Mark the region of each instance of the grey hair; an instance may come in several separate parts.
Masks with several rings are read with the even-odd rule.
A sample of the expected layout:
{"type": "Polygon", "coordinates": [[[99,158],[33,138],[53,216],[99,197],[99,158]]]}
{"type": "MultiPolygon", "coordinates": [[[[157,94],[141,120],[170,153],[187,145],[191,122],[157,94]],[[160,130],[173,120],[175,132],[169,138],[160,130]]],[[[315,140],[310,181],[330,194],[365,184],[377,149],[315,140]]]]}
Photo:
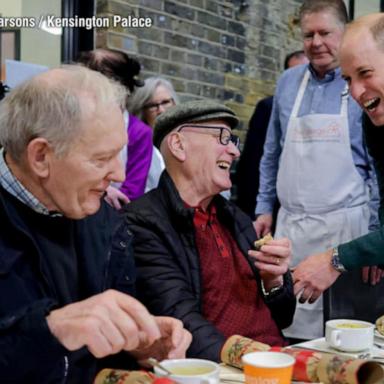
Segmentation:
{"type": "Polygon", "coordinates": [[[304,1],[300,8],[299,13],[299,18],[301,22],[305,14],[332,11],[341,25],[344,26],[348,21],[348,14],[346,6],[343,0],[304,0],[304,1]]]}
{"type": "Polygon", "coordinates": [[[4,149],[16,162],[20,162],[29,142],[35,138],[42,137],[49,142],[57,156],[63,156],[68,153],[71,146],[81,134],[86,125],[86,120],[97,118],[112,105],[116,105],[122,109],[124,105],[126,96],[126,90],[123,86],[99,73],[77,65],[68,65],[49,71],[34,77],[12,90],[0,104],[0,143],[4,149]]]}
{"type": "Polygon", "coordinates": [[[158,86],[162,86],[168,90],[170,94],[173,99],[175,104],[179,104],[179,99],[173,86],[171,82],[161,77],[150,77],[145,80],[144,86],[137,88],[132,95],[128,98],[128,111],[133,114],[137,116],[142,121],[146,122],[144,118],[144,106],[149,102],[158,86]]]}

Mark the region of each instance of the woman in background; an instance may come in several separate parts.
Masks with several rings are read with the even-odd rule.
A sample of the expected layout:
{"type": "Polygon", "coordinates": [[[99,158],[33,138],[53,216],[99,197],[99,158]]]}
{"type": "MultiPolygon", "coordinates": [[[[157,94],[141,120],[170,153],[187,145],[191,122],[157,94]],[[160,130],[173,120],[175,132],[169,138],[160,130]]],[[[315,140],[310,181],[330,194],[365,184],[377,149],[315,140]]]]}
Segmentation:
{"type": "MultiPolygon", "coordinates": [[[[146,78],[144,86],[137,88],[128,101],[128,110],[146,124],[153,128],[157,117],[167,109],[179,103],[179,99],[171,83],[167,80],[161,77],[151,77],[147,79],[146,78]]],[[[165,166],[162,156],[157,148],[153,147],[151,166],[148,174],[145,192],[157,187],[160,176],[165,166]]]]}

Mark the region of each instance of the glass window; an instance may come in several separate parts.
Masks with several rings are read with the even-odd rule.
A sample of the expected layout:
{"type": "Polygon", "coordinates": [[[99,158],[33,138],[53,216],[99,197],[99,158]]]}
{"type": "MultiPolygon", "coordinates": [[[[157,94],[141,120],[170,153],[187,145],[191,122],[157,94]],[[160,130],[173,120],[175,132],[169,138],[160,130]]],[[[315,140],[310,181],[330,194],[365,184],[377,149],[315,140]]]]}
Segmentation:
{"type": "Polygon", "coordinates": [[[20,30],[4,29],[0,29],[0,81],[4,81],[5,77],[5,59],[20,60],[20,30]]]}
{"type": "Polygon", "coordinates": [[[356,19],[357,17],[372,13],[383,11],[383,0],[368,0],[370,1],[362,0],[344,0],[348,8],[348,9],[351,19],[356,19]]]}
{"type": "Polygon", "coordinates": [[[91,18],[95,12],[95,0],[89,0],[0,0],[0,80],[6,78],[4,63],[6,59],[13,59],[49,67],[56,67],[63,62],[70,62],[76,59],[79,51],[94,49],[94,30],[69,25],[68,21],[91,18]],[[25,21],[28,25],[4,26],[5,22],[12,20],[17,20],[19,24],[25,21]]]}
{"type": "Polygon", "coordinates": [[[46,15],[50,15],[61,16],[61,0],[2,0],[0,3],[0,13],[3,23],[7,23],[13,29],[2,31],[1,46],[1,61],[3,65],[5,58],[21,59],[21,61],[53,67],[58,66],[61,61],[61,35],[53,34],[51,30],[44,29],[40,19],[46,15]]]}
{"type": "Polygon", "coordinates": [[[360,16],[372,13],[380,12],[380,0],[372,0],[368,1],[364,0],[355,0],[354,18],[356,18],[360,16]]]}

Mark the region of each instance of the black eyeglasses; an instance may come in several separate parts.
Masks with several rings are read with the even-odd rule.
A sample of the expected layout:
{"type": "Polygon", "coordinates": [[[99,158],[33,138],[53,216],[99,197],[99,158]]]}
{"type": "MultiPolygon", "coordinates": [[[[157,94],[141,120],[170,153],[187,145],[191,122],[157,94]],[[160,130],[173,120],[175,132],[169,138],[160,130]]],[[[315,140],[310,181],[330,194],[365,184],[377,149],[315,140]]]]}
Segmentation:
{"type": "Polygon", "coordinates": [[[144,108],[152,112],[158,111],[160,107],[167,108],[174,105],[174,101],[173,98],[169,98],[169,99],[162,100],[161,102],[157,103],[150,103],[144,106],[144,108]]]}
{"type": "MultiPolygon", "coordinates": [[[[184,128],[198,128],[209,129],[220,130],[219,138],[219,142],[223,145],[227,145],[231,142],[238,148],[240,144],[240,139],[237,135],[233,135],[229,129],[224,127],[218,126],[205,125],[193,124],[185,124],[180,126],[177,130],[177,132],[179,132],[184,128]]],[[[199,132],[202,133],[204,132],[199,132]]]]}

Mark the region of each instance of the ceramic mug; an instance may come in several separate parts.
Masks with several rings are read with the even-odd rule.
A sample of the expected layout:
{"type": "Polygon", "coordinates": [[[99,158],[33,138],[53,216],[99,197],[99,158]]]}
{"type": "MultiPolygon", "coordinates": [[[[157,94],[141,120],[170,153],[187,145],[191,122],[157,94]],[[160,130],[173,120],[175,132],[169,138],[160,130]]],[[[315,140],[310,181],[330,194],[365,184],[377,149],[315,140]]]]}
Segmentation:
{"type": "Polygon", "coordinates": [[[174,380],[179,383],[186,384],[219,384],[219,378],[220,368],[218,364],[208,360],[188,358],[184,359],[170,359],[161,361],[161,365],[173,373],[170,376],[158,367],[154,367],[154,371],[157,376],[166,376],[174,380]]]}
{"type": "Polygon", "coordinates": [[[292,379],[293,367],[296,359],[292,356],[281,352],[252,352],[242,356],[242,360],[244,368],[245,382],[247,384],[290,384],[292,379]]]}
{"type": "Polygon", "coordinates": [[[326,322],[325,337],[327,343],[330,347],[347,352],[355,352],[373,348],[374,334],[374,324],[367,322],[358,320],[346,319],[338,319],[336,320],[330,320],[326,322]]]}

